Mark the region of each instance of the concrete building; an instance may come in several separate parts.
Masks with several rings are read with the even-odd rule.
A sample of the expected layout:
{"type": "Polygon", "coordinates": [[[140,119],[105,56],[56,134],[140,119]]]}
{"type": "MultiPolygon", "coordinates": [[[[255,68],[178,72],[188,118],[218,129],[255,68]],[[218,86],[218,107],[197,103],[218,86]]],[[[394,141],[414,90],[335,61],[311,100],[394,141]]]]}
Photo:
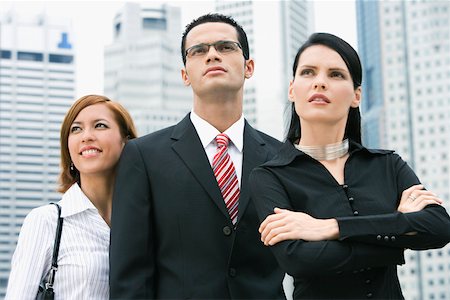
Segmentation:
{"type": "MultiPolygon", "coordinates": [[[[407,161],[428,189],[436,193],[444,200],[444,204],[449,211],[450,188],[450,1],[357,1],[358,42],[364,70],[362,110],[365,121],[363,132],[366,143],[370,147],[394,149],[407,161]]],[[[440,249],[421,252],[406,251],[406,265],[400,268],[399,273],[405,299],[450,299],[450,246],[440,249]]]]}
{"type": "Polygon", "coordinates": [[[286,109],[288,105],[288,92],[289,82],[292,78],[292,65],[296,52],[312,31],[313,16],[312,2],[302,1],[217,1],[215,7],[217,12],[232,16],[236,21],[242,25],[247,34],[250,48],[250,55],[255,61],[255,69],[254,76],[246,81],[244,99],[244,115],[251,124],[260,130],[281,140],[284,138],[288,119],[282,117],[289,115],[286,109]]]}
{"type": "Polygon", "coordinates": [[[24,218],[31,209],[49,202],[59,200],[61,195],[56,192],[59,170],[59,131],[64,115],[74,100],[75,91],[75,61],[71,29],[70,23],[52,19],[44,15],[38,15],[32,18],[21,18],[12,11],[0,16],[0,192],[0,299],[4,296],[10,268],[10,260],[16,245],[18,235],[24,218]]]}
{"type": "Polygon", "coordinates": [[[180,52],[181,34],[181,26],[180,9],[166,4],[149,7],[142,7],[138,4],[127,3],[114,19],[114,40],[105,50],[105,63],[104,74],[105,82],[104,91],[106,95],[121,102],[130,112],[137,126],[139,136],[177,123],[191,108],[192,99],[190,87],[184,87],[181,77],[182,60],[180,52]]]}

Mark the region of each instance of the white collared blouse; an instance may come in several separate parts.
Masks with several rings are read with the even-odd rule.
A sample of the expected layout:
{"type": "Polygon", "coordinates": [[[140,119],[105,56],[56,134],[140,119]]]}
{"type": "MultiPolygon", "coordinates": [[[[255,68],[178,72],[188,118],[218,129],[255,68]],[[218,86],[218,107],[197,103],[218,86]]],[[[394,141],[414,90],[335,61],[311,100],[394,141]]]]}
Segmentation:
{"type": "MultiPolygon", "coordinates": [[[[59,203],[62,211],[60,215],[64,218],[58,260],[58,271],[56,272],[54,285],[55,299],[109,299],[109,251],[110,229],[95,207],[82,191],[78,184],[74,184],[63,196],[59,203]]],[[[32,210],[25,219],[20,232],[17,246],[12,259],[12,263],[5,300],[28,299],[35,299],[41,279],[48,274],[51,264],[51,259],[57,222],[57,208],[53,205],[45,205],[32,210]]]]}

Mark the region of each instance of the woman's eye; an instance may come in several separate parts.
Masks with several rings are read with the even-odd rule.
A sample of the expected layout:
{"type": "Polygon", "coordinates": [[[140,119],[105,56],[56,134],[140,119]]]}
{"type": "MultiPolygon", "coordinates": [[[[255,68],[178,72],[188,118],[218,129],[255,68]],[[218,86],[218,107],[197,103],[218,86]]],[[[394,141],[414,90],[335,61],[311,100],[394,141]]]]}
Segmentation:
{"type": "Polygon", "coordinates": [[[106,124],[102,123],[97,123],[95,126],[95,128],[108,128],[108,126],[106,124]]]}
{"type": "Polygon", "coordinates": [[[70,130],[71,133],[78,132],[76,131],[81,131],[81,128],[78,126],[72,126],[70,130]]]}
{"type": "Polygon", "coordinates": [[[340,72],[332,72],[331,75],[331,77],[345,78],[345,76],[340,72]]]}
{"type": "Polygon", "coordinates": [[[305,69],[301,71],[300,74],[301,75],[309,75],[313,74],[313,71],[310,69],[305,69]]]}

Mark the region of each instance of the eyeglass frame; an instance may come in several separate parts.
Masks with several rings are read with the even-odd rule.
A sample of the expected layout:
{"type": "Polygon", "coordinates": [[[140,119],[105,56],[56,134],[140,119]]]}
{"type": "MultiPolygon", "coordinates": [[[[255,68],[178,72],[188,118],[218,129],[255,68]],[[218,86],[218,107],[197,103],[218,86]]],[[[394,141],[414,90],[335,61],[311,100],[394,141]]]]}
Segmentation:
{"type": "MultiPolygon", "coordinates": [[[[208,46],[208,49],[206,53],[205,54],[209,52],[211,46],[213,46],[215,50],[219,53],[222,53],[217,50],[216,45],[220,44],[218,43],[228,42],[237,45],[239,49],[241,49],[243,52],[242,46],[239,42],[227,40],[220,40],[213,43],[201,43],[194,45],[190,47],[185,50],[185,56],[190,58],[193,57],[188,55],[188,51],[195,47],[202,45],[204,45],[208,46]]],[[[232,53],[231,51],[230,53],[232,53]]]]}

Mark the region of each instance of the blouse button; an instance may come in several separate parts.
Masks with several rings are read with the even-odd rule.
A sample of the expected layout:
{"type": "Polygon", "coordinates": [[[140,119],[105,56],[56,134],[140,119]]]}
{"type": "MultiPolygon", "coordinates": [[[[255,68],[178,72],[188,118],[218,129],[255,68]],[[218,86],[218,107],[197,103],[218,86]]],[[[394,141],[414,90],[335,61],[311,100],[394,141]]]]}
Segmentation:
{"type": "Polygon", "coordinates": [[[345,189],[349,188],[348,187],[348,185],[344,184],[343,187],[345,189]]]}
{"type": "Polygon", "coordinates": [[[348,199],[351,203],[352,201],[353,203],[354,199],[353,197],[349,197],[348,199]]]}
{"type": "Polygon", "coordinates": [[[235,277],[236,275],[236,269],[232,268],[229,269],[229,274],[231,277],[235,277]]]}
{"type": "Polygon", "coordinates": [[[372,293],[368,293],[366,296],[368,297],[366,298],[372,298],[373,296],[373,294],[372,293]]]}
{"type": "Polygon", "coordinates": [[[360,215],[359,214],[359,212],[357,211],[355,211],[353,212],[354,216],[360,215]]]}

